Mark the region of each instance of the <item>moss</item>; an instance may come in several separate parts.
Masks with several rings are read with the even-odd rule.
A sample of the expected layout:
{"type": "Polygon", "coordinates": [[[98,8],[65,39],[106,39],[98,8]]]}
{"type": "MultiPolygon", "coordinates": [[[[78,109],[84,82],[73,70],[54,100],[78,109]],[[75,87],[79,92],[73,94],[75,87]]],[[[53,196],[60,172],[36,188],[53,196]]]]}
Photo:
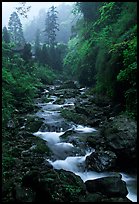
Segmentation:
{"type": "Polygon", "coordinates": [[[39,138],[37,138],[36,142],[36,146],[32,151],[35,153],[46,154],[46,155],[50,156],[51,152],[51,151],[47,145],[47,142],[39,138]]]}
{"type": "Polygon", "coordinates": [[[87,124],[87,119],[84,115],[78,114],[72,110],[68,110],[64,109],[61,111],[61,115],[65,118],[70,121],[72,121],[76,123],[83,124],[87,124]]]}
{"type": "Polygon", "coordinates": [[[43,120],[37,117],[32,116],[27,119],[26,130],[30,132],[37,132],[43,123],[43,120]]]}

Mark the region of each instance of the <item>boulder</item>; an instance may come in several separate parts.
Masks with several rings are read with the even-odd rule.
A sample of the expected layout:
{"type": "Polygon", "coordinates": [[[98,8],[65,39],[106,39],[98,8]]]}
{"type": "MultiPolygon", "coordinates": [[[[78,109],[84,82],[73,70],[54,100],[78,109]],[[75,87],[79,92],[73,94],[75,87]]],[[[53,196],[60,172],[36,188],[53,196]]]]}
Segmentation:
{"type": "Polygon", "coordinates": [[[92,180],[88,180],[85,182],[86,188],[89,193],[93,193],[100,192],[105,195],[109,197],[120,197],[125,198],[128,193],[128,192],[125,181],[121,180],[121,178],[116,176],[107,176],[109,177],[105,177],[92,180]]]}
{"type": "Polygon", "coordinates": [[[75,97],[80,94],[79,90],[70,88],[68,88],[66,89],[55,90],[53,94],[54,95],[60,97],[67,98],[71,98],[75,97]]]}
{"type": "Polygon", "coordinates": [[[94,171],[101,172],[106,171],[113,168],[114,166],[115,168],[116,158],[117,158],[115,153],[111,151],[98,150],[96,151],[91,153],[91,155],[87,156],[85,161],[86,165],[86,168],[92,170],[96,170],[94,171]]]}
{"type": "Polygon", "coordinates": [[[67,81],[63,83],[64,84],[60,86],[61,89],[65,88],[63,89],[70,89],[68,88],[73,89],[77,89],[77,85],[74,81],[70,80],[67,81]]]}
{"type": "Polygon", "coordinates": [[[114,152],[117,156],[117,162],[118,166],[125,167],[125,168],[128,167],[135,165],[136,165],[136,157],[137,137],[137,126],[136,122],[124,115],[120,115],[116,117],[113,117],[110,121],[104,124],[103,134],[107,148],[108,149],[114,152]]]}
{"type": "Polygon", "coordinates": [[[81,196],[79,202],[101,202],[102,199],[106,197],[102,194],[100,193],[87,193],[85,196],[81,196]]]}
{"type": "Polygon", "coordinates": [[[124,198],[118,197],[113,197],[115,198],[111,197],[113,198],[103,198],[102,197],[101,202],[116,202],[114,203],[121,202],[133,202],[126,197],[124,198]]]}
{"type": "Polygon", "coordinates": [[[29,172],[24,176],[22,181],[23,187],[31,188],[34,193],[36,194],[35,201],[51,202],[78,202],[81,195],[85,195],[86,190],[85,185],[79,176],[78,176],[71,172],[63,170],[59,170],[49,169],[50,170],[38,172],[34,170],[29,172]]]}
{"type": "Polygon", "coordinates": [[[32,133],[37,132],[43,123],[43,119],[40,118],[32,115],[33,116],[28,116],[28,117],[25,124],[25,130],[31,132],[32,133]]]}
{"type": "Polygon", "coordinates": [[[100,131],[95,131],[97,132],[93,132],[92,135],[88,136],[86,140],[87,145],[93,148],[98,149],[99,149],[100,146],[103,146],[104,149],[105,143],[105,142],[102,136],[100,131]]]}

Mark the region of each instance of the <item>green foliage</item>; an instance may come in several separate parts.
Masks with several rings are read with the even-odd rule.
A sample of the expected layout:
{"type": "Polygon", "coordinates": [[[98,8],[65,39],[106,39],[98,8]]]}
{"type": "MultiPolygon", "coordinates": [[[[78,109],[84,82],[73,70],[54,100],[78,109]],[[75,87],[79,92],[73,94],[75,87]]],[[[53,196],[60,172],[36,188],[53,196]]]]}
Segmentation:
{"type": "Polygon", "coordinates": [[[75,79],[78,79],[81,84],[87,86],[85,85],[89,86],[95,83],[95,60],[97,52],[97,45],[94,45],[94,41],[93,43],[92,40],[93,39],[88,39],[88,36],[90,36],[89,31],[91,29],[92,25],[92,24],[85,28],[82,28],[80,32],[81,32],[79,37],[78,38],[76,37],[70,40],[69,45],[69,51],[64,60],[65,69],[66,67],[68,68],[70,67],[71,74],[74,75],[75,79]],[[92,49],[92,48],[92,43],[94,46],[94,49],[92,49]]]}
{"type": "Polygon", "coordinates": [[[127,48],[123,51],[124,61],[123,60],[124,66],[124,70],[120,70],[120,72],[117,77],[118,80],[123,81],[125,80],[130,81],[128,82],[134,86],[136,86],[136,82],[137,66],[137,38],[135,37],[130,40],[129,40],[127,44],[127,48]]]}
{"type": "Polygon", "coordinates": [[[10,174],[10,172],[9,171],[13,168],[15,164],[15,160],[14,158],[9,151],[10,150],[9,147],[10,146],[8,146],[4,143],[2,143],[2,169],[3,175],[5,178],[9,176],[10,174]]]}
{"type": "Polygon", "coordinates": [[[17,55],[12,54],[11,48],[10,44],[9,47],[7,44],[3,43],[3,47],[2,64],[3,68],[2,69],[2,110],[3,118],[2,116],[3,125],[5,126],[8,121],[13,115],[14,109],[19,107],[19,106],[23,107],[21,108],[26,107],[27,104],[31,104],[37,90],[37,86],[39,82],[31,73],[29,74],[26,69],[27,65],[26,67],[24,60],[17,55]]]}
{"type": "Polygon", "coordinates": [[[55,70],[59,70],[59,71],[63,69],[63,58],[64,58],[67,47],[66,45],[61,43],[62,44],[57,44],[57,46],[53,47],[51,47],[47,44],[43,44],[42,47],[38,45],[37,47],[35,44],[35,62],[36,62],[43,66],[48,66],[55,70]]]}
{"type": "Polygon", "coordinates": [[[72,38],[68,43],[68,52],[64,59],[64,62],[65,70],[64,70],[69,76],[73,77],[75,75],[78,65],[78,57],[77,59],[78,52],[77,48],[78,40],[77,38],[72,38]]]}
{"type": "Polygon", "coordinates": [[[11,115],[13,111],[13,106],[14,100],[13,96],[11,92],[3,88],[2,89],[2,120],[3,128],[7,123],[7,122],[11,116],[11,115]]]}
{"type": "Polygon", "coordinates": [[[136,113],[136,91],[137,57],[137,2],[106,2],[99,4],[98,2],[98,7],[95,7],[95,2],[77,2],[75,11],[81,11],[85,19],[78,21],[76,32],[77,32],[77,36],[70,40],[68,47],[68,52],[64,60],[65,69],[68,69],[67,72],[76,79],[84,86],[94,86],[94,92],[101,94],[106,95],[112,99],[114,103],[119,103],[129,111],[136,113]],[[99,14],[95,16],[91,15],[90,10],[94,8],[88,8],[89,5],[91,5],[95,8],[94,13],[99,11],[99,14]],[[135,103],[134,107],[132,104],[133,102],[132,98],[134,98],[135,103]],[[94,17],[96,19],[94,22],[94,17]]]}
{"type": "Polygon", "coordinates": [[[35,67],[33,73],[34,77],[38,78],[43,84],[52,84],[53,81],[56,77],[56,75],[52,69],[47,65],[40,65],[36,63],[34,67],[35,67]]]}
{"type": "Polygon", "coordinates": [[[10,38],[9,33],[6,27],[3,27],[2,34],[3,41],[6,43],[10,43],[10,38]]]}
{"type": "Polygon", "coordinates": [[[135,117],[137,117],[137,83],[136,85],[137,79],[137,39],[135,36],[134,38],[128,41],[127,45],[128,47],[123,51],[124,61],[124,68],[122,71],[121,69],[119,73],[117,76],[117,80],[120,81],[125,82],[129,84],[129,90],[128,88],[125,92],[126,104],[126,110],[135,117]]]}
{"type": "Polygon", "coordinates": [[[118,18],[122,8],[123,4],[122,2],[105,2],[103,6],[100,9],[100,18],[98,20],[97,24],[101,24],[101,28],[103,26],[106,26],[117,21],[117,17],[118,18]]]}
{"type": "Polygon", "coordinates": [[[77,186],[72,185],[74,184],[68,184],[70,185],[67,184],[62,186],[65,194],[66,195],[70,197],[72,197],[72,199],[77,199],[77,194],[82,193],[82,189],[77,187],[77,186]]]}
{"type": "Polygon", "coordinates": [[[102,3],[100,2],[84,2],[86,3],[82,2],[77,2],[76,5],[76,9],[74,9],[74,13],[77,14],[79,12],[83,13],[84,19],[86,21],[93,21],[97,19],[95,18],[97,18],[99,14],[98,10],[100,6],[102,3]]]}

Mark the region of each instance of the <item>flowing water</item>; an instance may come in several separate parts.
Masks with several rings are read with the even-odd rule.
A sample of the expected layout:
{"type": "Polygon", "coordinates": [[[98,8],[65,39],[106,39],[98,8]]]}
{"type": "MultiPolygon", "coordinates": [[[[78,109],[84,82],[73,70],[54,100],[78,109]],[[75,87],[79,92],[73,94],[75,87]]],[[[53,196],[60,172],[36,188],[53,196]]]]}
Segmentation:
{"type": "MultiPolygon", "coordinates": [[[[85,161],[86,157],[90,154],[95,150],[90,148],[90,149],[86,148],[84,151],[84,155],[80,154],[80,152],[76,151],[77,147],[75,147],[72,143],[68,142],[62,142],[60,136],[64,134],[67,130],[73,130],[79,133],[79,134],[86,133],[90,133],[98,130],[96,130],[96,129],[72,123],[67,123],[65,119],[61,117],[60,110],[63,107],[69,106],[74,106],[74,102],[68,100],[62,105],[58,105],[53,103],[56,101],[57,97],[53,96],[51,96],[52,102],[46,103],[39,103],[38,101],[38,106],[40,107],[40,111],[36,112],[38,116],[44,119],[44,123],[43,125],[38,132],[34,133],[34,135],[35,135],[42,138],[42,139],[47,141],[49,147],[52,151],[55,156],[54,159],[48,159],[48,161],[52,164],[55,169],[62,169],[70,171],[81,177],[81,178],[84,182],[87,180],[92,180],[94,179],[113,175],[113,172],[106,172],[100,173],[93,171],[87,171],[84,169],[85,161]],[[70,155],[72,151],[76,153],[74,155],[70,155]]],[[[124,172],[118,172],[122,175],[122,179],[126,182],[128,191],[129,192],[127,196],[131,201],[136,202],[137,202],[137,188],[136,190],[137,183],[137,179],[135,175],[131,175],[127,174],[124,172]]]]}

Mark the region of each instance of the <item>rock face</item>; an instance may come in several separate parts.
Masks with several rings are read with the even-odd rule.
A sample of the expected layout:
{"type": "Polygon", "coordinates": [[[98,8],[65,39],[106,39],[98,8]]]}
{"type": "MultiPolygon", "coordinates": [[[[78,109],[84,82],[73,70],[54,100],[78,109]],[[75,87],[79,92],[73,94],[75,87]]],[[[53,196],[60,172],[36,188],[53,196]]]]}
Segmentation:
{"type": "Polygon", "coordinates": [[[100,192],[105,195],[109,197],[120,197],[125,198],[128,193],[126,186],[126,183],[123,181],[122,181],[120,177],[112,176],[110,177],[106,177],[93,180],[87,180],[85,183],[87,190],[89,193],[93,193],[100,192]]]}
{"type": "Polygon", "coordinates": [[[115,153],[111,151],[109,151],[99,150],[94,152],[90,155],[86,157],[86,168],[90,170],[94,170],[98,172],[106,171],[112,168],[113,167],[115,167],[116,159],[117,158],[115,153]]]}

